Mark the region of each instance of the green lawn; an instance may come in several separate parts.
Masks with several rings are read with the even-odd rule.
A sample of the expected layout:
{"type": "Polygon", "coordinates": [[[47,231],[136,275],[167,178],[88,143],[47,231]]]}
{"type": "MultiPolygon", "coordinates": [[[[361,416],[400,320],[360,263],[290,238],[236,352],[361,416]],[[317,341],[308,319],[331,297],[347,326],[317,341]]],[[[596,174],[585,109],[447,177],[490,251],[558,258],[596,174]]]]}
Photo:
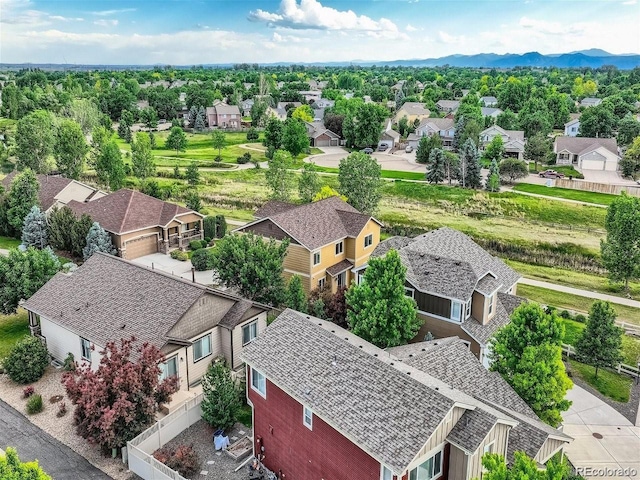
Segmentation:
{"type": "Polygon", "coordinates": [[[595,377],[595,367],[580,363],[574,360],[568,360],[573,375],[579,377],[602,394],[614,400],[625,403],[629,401],[630,389],[633,381],[630,377],[603,369],[599,369],[597,380],[595,377]]]}
{"type": "MultiPolygon", "coordinates": [[[[622,352],[623,358],[622,362],[628,365],[635,366],[640,359],[640,339],[631,336],[623,335],[622,338],[622,352]]],[[[569,319],[562,319],[565,329],[564,343],[575,346],[578,339],[586,326],[585,324],[569,319]]]]}
{"type": "Polygon", "coordinates": [[[585,327],[585,324],[573,320],[561,318],[565,328],[565,334],[563,342],[570,345],[575,346],[577,341],[581,335],[585,327]]]}
{"type": "MultiPolygon", "coordinates": [[[[504,261],[512,268],[525,277],[591,291],[623,297],[627,297],[623,289],[623,285],[611,284],[607,278],[599,275],[591,274],[568,269],[534,265],[506,259],[504,261]]],[[[630,282],[629,287],[629,293],[633,299],[640,301],[640,283],[636,282],[630,282]]]]}
{"type": "Polygon", "coordinates": [[[584,179],[584,176],[573,167],[574,166],[539,165],[537,170],[535,169],[535,165],[532,161],[529,164],[529,173],[536,173],[550,169],[560,173],[563,173],[566,177],[573,176],[573,178],[584,179]]]}
{"type": "MultiPolygon", "coordinates": [[[[390,170],[381,170],[381,177],[387,179],[414,180],[425,181],[425,174],[417,172],[410,172],[390,170]]],[[[330,167],[316,166],[316,171],[323,173],[339,173],[339,168],[330,167]]]]}
{"type": "MultiPolygon", "coordinates": [[[[554,290],[521,284],[518,284],[517,295],[530,299],[538,303],[555,306],[560,309],[567,309],[587,314],[592,302],[591,299],[554,290]]],[[[640,309],[618,304],[613,304],[619,320],[635,324],[640,326],[640,309]]]]}
{"type": "Polygon", "coordinates": [[[18,247],[20,245],[21,241],[17,239],[9,237],[0,236],[0,249],[9,249],[18,247]]]}
{"type": "Polygon", "coordinates": [[[549,196],[573,200],[596,204],[603,205],[610,205],[618,196],[616,195],[585,191],[554,187],[547,187],[543,185],[521,183],[514,186],[513,190],[549,196]]]}
{"type": "Polygon", "coordinates": [[[244,404],[238,414],[237,420],[248,428],[252,428],[252,408],[248,405],[244,404]]]}
{"type": "Polygon", "coordinates": [[[27,311],[19,310],[17,314],[13,315],[0,315],[0,359],[1,359],[7,356],[17,341],[23,337],[29,334],[27,311]]]}

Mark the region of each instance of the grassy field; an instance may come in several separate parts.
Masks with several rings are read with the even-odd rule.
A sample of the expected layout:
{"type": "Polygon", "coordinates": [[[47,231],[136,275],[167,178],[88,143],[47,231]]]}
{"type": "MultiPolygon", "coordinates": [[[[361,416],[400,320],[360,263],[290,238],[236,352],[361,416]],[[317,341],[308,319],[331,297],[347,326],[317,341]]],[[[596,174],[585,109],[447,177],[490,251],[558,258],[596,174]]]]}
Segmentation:
{"type": "Polygon", "coordinates": [[[591,366],[580,363],[570,359],[569,362],[573,375],[580,378],[604,395],[617,401],[625,403],[629,401],[630,390],[633,380],[627,376],[599,368],[597,380],[595,377],[595,368],[591,366]]]}
{"type": "Polygon", "coordinates": [[[9,237],[6,237],[0,236],[0,249],[5,249],[16,248],[21,242],[20,240],[9,237]]]}
{"type": "Polygon", "coordinates": [[[19,310],[16,315],[0,315],[0,359],[1,359],[7,356],[17,341],[23,337],[29,334],[27,311],[19,310]]]}
{"type": "MultiPolygon", "coordinates": [[[[387,179],[414,180],[425,181],[425,174],[418,172],[410,172],[390,170],[381,170],[381,177],[387,179]]],[[[324,173],[328,173],[339,174],[339,168],[318,166],[316,164],[316,171],[324,173]]]]}
{"type": "MultiPolygon", "coordinates": [[[[640,339],[631,336],[623,335],[622,340],[622,352],[623,358],[622,362],[628,365],[635,366],[640,359],[640,339]]],[[[577,341],[586,327],[585,324],[569,319],[562,319],[565,329],[564,343],[575,346],[577,341]]]]}
{"type": "MultiPolygon", "coordinates": [[[[592,302],[589,298],[565,293],[554,290],[527,285],[519,284],[517,291],[518,295],[529,299],[538,303],[554,306],[560,309],[565,309],[587,314],[590,306],[592,302]]],[[[640,325],[640,309],[622,305],[615,304],[614,307],[617,313],[618,320],[640,325]]]]}
{"type": "MultiPolygon", "coordinates": [[[[626,298],[626,294],[623,290],[623,285],[611,284],[606,277],[566,269],[534,265],[510,260],[504,260],[509,266],[525,277],[591,291],[618,296],[626,298]]],[[[630,288],[629,293],[632,298],[640,301],[640,283],[636,282],[630,282],[630,288]]]]}
{"type": "Polygon", "coordinates": [[[610,205],[618,196],[616,195],[585,191],[554,187],[547,187],[543,185],[521,183],[514,186],[513,190],[537,194],[585,202],[602,205],[610,205]]]}

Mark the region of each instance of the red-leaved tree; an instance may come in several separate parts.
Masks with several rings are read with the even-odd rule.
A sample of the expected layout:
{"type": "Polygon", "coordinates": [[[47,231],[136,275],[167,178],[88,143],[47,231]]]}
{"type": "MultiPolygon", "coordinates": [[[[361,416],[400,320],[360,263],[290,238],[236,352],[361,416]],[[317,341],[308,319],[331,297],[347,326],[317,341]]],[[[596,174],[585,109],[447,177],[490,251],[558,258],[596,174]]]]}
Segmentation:
{"type": "Polygon", "coordinates": [[[98,369],[93,372],[90,365],[85,363],[78,366],[74,372],[66,372],[63,376],[62,382],[70,399],[75,406],[74,417],[78,434],[92,443],[97,444],[106,449],[119,448],[124,446],[153,423],[158,405],[168,402],[171,394],[177,390],[177,377],[170,377],[161,381],[159,377],[161,371],[158,364],[164,360],[164,356],[157,347],[147,344],[134,348],[135,337],[118,342],[109,342],[101,353],[102,357],[98,369]]]}

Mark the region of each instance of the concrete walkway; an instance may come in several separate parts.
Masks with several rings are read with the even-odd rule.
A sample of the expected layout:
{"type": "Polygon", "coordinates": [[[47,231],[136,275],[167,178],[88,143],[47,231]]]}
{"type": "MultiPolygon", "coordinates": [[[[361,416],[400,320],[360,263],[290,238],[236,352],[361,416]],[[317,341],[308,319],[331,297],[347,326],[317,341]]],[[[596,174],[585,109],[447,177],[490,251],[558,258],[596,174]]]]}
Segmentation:
{"type": "Polygon", "coordinates": [[[201,271],[197,271],[192,274],[192,264],[190,260],[184,261],[180,261],[172,258],[168,255],[161,253],[155,253],[134,259],[133,258],[132,262],[151,269],[155,269],[181,278],[189,281],[193,281],[193,275],[195,275],[195,282],[204,285],[213,285],[213,270],[201,271]]]}
{"type": "Polygon", "coordinates": [[[14,447],[17,451],[19,458],[23,461],[32,461],[37,459],[42,469],[54,479],[101,480],[110,480],[110,477],[92,465],[85,459],[65,445],[34,425],[19,412],[0,399],[0,447],[6,450],[7,447],[14,447]]]}
{"type": "Polygon", "coordinates": [[[586,478],[640,479],[640,427],[633,426],[627,419],[600,399],[575,384],[566,397],[573,402],[569,410],[563,414],[563,431],[575,439],[565,449],[565,453],[579,473],[586,478]]]}
{"type": "Polygon", "coordinates": [[[553,283],[526,278],[522,277],[518,282],[522,284],[544,288],[593,299],[597,299],[611,302],[611,303],[633,307],[640,309],[640,301],[638,301],[622,297],[584,290],[553,283]]]}

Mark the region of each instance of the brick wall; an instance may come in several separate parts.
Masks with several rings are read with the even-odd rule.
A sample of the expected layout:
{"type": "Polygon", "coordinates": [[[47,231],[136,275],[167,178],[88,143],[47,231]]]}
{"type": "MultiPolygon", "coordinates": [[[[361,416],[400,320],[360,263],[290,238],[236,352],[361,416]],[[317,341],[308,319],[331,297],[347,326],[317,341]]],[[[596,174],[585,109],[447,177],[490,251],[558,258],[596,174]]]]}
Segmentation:
{"type": "MultiPolygon", "coordinates": [[[[262,437],[265,450],[265,466],[276,472],[281,469],[286,476],[286,480],[380,480],[380,464],[348,439],[314,415],[313,420],[313,429],[309,430],[303,423],[303,405],[290,397],[283,391],[267,380],[266,391],[266,399],[252,389],[250,385],[250,370],[247,375],[248,383],[248,395],[254,407],[254,438],[262,437]]],[[[256,451],[260,448],[256,442],[256,451]]]]}

